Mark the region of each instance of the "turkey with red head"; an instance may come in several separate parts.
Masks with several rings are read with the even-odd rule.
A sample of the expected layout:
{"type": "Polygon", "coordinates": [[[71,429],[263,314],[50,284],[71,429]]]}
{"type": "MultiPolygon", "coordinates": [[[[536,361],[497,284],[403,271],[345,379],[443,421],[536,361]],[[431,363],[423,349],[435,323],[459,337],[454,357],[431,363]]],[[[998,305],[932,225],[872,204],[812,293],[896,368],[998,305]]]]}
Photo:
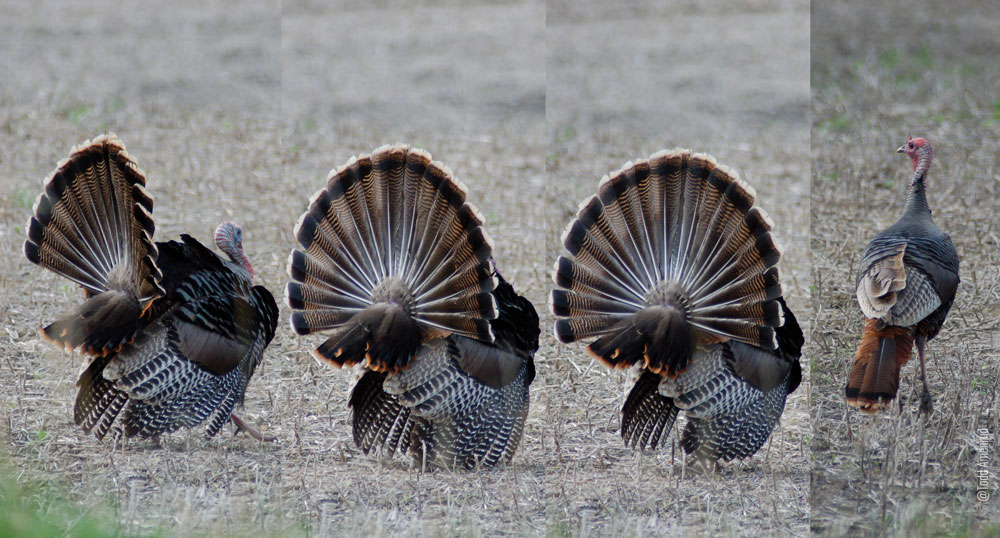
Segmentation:
{"type": "Polygon", "coordinates": [[[856,284],[857,300],[866,318],[860,343],[855,355],[845,391],[848,404],[870,413],[884,409],[897,395],[901,368],[911,358],[914,342],[918,351],[922,385],[920,412],[928,414],[932,411],[932,400],[926,379],[925,344],[937,335],[952,305],[959,282],[959,258],[949,235],[934,224],[925,191],[926,176],[933,157],[932,147],[926,139],[908,137],[907,143],[896,150],[909,156],[913,170],[902,216],[891,226],[878,234],[870,241],[863,254],[856,284]]]}
{"type": "Polygon", "coordinates": [[[293,311],[290,323],[295,334],[330,333],[330,337],[313,351],[318,361],[338,367],[360,365],[363,373],[350,395],[354,440],[363,451],[410,452],[422,467],[468,468],[487,467],[511,460],[522,435],[529,402],[529,386],[535,375],[533,356],[538,347],[539,320],[530,301],[518,295],[493,264],[492,245],[482,227],[482,216],[466,199],[466,187],[426,152],[399,145],[381,147],[370,155],[358,156],[330,174],[326,188],[314,194],[294,230],[299,246],[289,256],[286,300],[293,311]]]}
{"type": "Polygon", "coordinates": [[[681,410],[688,420],[680,440],[683,450],[701,460],[729,460],[751,456],[763,445],[782,413],[787,397],[801,383],[800,359],[803,334],[783,299],[777,264],[782,252],[771,236],[772,222],[755,203],[754,189],[708,155],[676,150],[659,152],[601,179],[597,195],[585,200],[561,239],[568,253],[556,261],[551,306],[556,317],[555,336],[564,343],[596,338],[587,348],[596,360],[612,368],[637,367],[639,376],[622,408],[622,436],[628,446],[653,449],[662,445],[681,410]]]}
{"type": "Polygon", "coordinates": [[[115,435],[150,437],[207,422],[206,435],[213,436],[229,421],[261,440],[260,434],[242,422],[233,412],[275,332],[278,310],[272,295],[262,286],[252,286],[253,270],[242,249],[242,231],[234,222],[222,222],[215,231],[215,242],[226,255],[223,259],[189,235],[181,235],[181,241],[153,242],[152,197],[145,191],[145,175],[127,153],[123,144],[111,133],[75,148],[46,181],[27,226],[26,258],[82,286],[86,300],[67,315],[40,330],[43,337],[67,351],[78,349],[88,357],[77,382],[78,392],[74,411],[76,423],[102,439],[110,430],[115,435]]]}

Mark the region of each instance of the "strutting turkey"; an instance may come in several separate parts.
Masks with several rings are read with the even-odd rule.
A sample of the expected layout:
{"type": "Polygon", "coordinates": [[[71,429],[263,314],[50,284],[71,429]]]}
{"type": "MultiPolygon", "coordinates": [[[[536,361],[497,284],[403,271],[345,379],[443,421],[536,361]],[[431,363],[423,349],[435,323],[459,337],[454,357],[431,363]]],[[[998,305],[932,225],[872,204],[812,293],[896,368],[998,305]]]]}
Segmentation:
{"type": "Polygon", "coordinates": [[[145,176],[112,133],[75,147],[45,182],[45,192],[39,196],[28,224],[24,253],[29,260],[76,283],[84,289],[85,301],[69,314],[40,330],[44,338],[69,351],[78,348],[89,357],[79,377],[74,421],[101,439],[111,430],[115,437],[150,437],[207,422],[206,434],[213,437],[229,420],[259,440],[262,436],[233,413],[276,330],[278,311],[273,297],[263,286],[252,286],[253,269],[243,253],[241,228],[229,221],[220,223],[215,233],[216,245],[229,257],[225,260],[187,234],[178,241],[153,243],[152,197],[145,190],[145,176]]]}
{"type": "Polygon", "coordinates": [[[325,189],[315,193],[294,231],[300,247],[290,253],[288,268],[291,281],[286,288],[293,332],[301,335],[330,331],[333,335],[313,351],[319,361],[339,367],[363,364],[363,374],[350,395],[354,440],[363,451],[410,452],[422,467],[471,468],[509,462],[518,446],[528,409],[529,386],[535,375],[533,356],[538,347],[539,325],[537,313],[528,300],[516,294],[493,264],[492,245],[482,227],[482,216],[466,201],[466,187],[422,150],[386,145],[331,172],[325,189]]]}
{"type": "Polygon", "coordinates": [[[783,300],[777,265],[781,252],[771,236],[772,222],[754,202],[754,190],[709,155],[664,150],[601,179],[597,195],[585,200],[561,239],[570,256],[558,257],[550,306],[556,316],[555,335],[563,343],[598,337],[586,348],[600,362],[615,369],[638,365],[640,374],[622,408],[622,436],[627,446],[642,449],[662,446],[681,409],[688,419],[680,442],[685,451],[704,461],[743,459],[755,453],[765,442],[784,409],[786,398],[800,384],[803,336],[795,318],[783,300]]]}
{"type": "Polygon", "coordinates": [[[925,178],[933,157],[932,147],[925,139],[908,137],[907,143],[896,150],[909,156],[913,169],[903,214],[893,225],[876,235],[870,242],[863,253],[856,285],[857,300],[866,318],[860,343],[855,355],[846,386],[846,402],[865,412],[873,413],[885,408],[897,394],[901,367],[910,359],[914,342],[919,353],[922,388],[920,412],[928,414],[932,411],[932,399],[927,385],[925,363],[925,343],[937,335],[953,302],[959,282],[959,259],[950,237],[933,223],[925,192],[925,178]]]}

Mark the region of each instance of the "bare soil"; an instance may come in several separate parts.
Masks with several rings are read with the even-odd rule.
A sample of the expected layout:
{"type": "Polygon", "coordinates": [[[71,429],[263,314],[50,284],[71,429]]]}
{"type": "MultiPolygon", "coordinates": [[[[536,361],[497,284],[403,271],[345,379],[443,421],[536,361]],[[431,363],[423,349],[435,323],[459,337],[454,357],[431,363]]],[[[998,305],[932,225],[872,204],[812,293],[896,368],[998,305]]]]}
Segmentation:
{"type": "Polygon", "coordinates": [[[964,2],[956,4],[887,1],[813,3],[812,18],[813,153],[811,243],[814,292],[811,420],[813,424],[812,531],[825,535],[996,535],[1000,518],[997,443],[1000,328],[998,222],[1000,183],[995,147],[1000,128],[1000,101],[995,90],[1000,86],[1000,29],[994,23],[1000,14],[994,2],[964,2]],[[928,197],[936,224],[950,234],[961,258],[960,284],[953,307],[938,337],[928,344],[928,378],[936,410],[927,422],[919,418],[919,363],[916,356],[903,368],[897,405],[874,417],[847,408],[842,393],[864,320],[855,298],[855,277],[861,253],[872,236],[894,222],[901,213],[911,169],[907,158],[894,152],[910,135],[928,138],[936,152],[928,177],[928,197]],[[989,501],[977,501],[978,469],[990,471],[989,501]],[[993,437],[978,435],[982,428],[993,437]]]}
{"type": "Polygon", "coordinates": [[[805,534],[809,528],[810,376],[789,400],[781,425],[757,456],[704,475],[685,468],[679,447],[644,455],[625,448],[618,434],[620,408],[632,379],[596,365],[579,347],[556,344],[546,303],[561,230],[603,175],[659,149],[681,146],[712,154],[755,187],[785,249],[782,267],[788,300],[808,332],[812,291],[809,250],[809,7],[807,2],[689,2],[667,9],[656,2],[615,10],[599,2],[424,3],[378,2],[362,7],[321,2],[88,2],[6,2],[0,25],[0,307],[4,327],[0,366],[0,440],[20,479],[53,483],[69,501],[118,521],[124,534],[396,535],[548,535],[805,534]],[[264,445],[226,432],[206,442],[198,429],[117,449],[84,434],[71,421],[79,357],[51,348],[37,337],[37,329],[80,300],[79,289],[27,262],[21,253],[25,222],[44,179],[71,147],[104,131],[116,131],[147,174],[159,241],[187,232],[207,243],[218,220],[241,222],[257,278],[281,300],[294,223],[331,168],[385,143],[405,142],[428,150],[469,186],[469,198],[486,216],[500,270],[542,315],[543,335],[524,440],[511,466],[491,471],[419,473],[406,458],[380,459],[362,454],[351,441],[347,400],[355,375],[318,365],[308,352],[320,339],[294,337],[287,328],[287,311],[247,394],[242,416],[278,440],[264,445]]]}

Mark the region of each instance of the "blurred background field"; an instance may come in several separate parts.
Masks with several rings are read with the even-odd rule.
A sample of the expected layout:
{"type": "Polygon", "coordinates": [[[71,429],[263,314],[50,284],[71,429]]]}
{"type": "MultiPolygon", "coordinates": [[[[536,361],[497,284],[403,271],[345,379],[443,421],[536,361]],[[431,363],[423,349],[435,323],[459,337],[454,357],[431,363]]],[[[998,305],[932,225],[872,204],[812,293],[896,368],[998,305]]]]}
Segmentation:
{"type": "Polygon", "coordinates": [[[810,412],[813,424],[812,530],[821,535],[899,534],[910,535],[996,536],[1000,519],[997,390],[1000,380],[1000,271],[997,264],[1000,253],[1000,172],[996,142],[1000,133],[1000,7],[994,2],[814,2],[812,10],[812,190],[811,251],[813,267],[813,395],[810,412]],[[961,258],[959,290],[948,318],[938,337],[928,344],[928,377],[936,411],[927,423],[917,417],[919,361],[903,368],[898,401],[885,413],[870,417],[848,409],[842,398],[847,372],[861,333],[863,317],[855,299],[855,279],[860,256],[870,238],[900,217],[912,168],[907,158],[894,152],[910,135],[928,138],[936,152],[927,178],[928,199],[937,225],[950,234],[961,258]],[[977,464],[983,462],[990,473],[988,502],[977,501],[977,464]],[[980,442],[979,428],[986,428],[993,437],[980,442]]]}
{"type": "MultiPolygon", "coordinates": [[[[840,383],[860,317],[849,291],[854,263],[875,223],[865,210],[878,199],[893,204],[884,223],[901,208],[905,161],[887,153],[910,128],[941,127],[926,136],[941,139],[931,178],[931,201],[962,253],[997,251],[985,195],[998,189],[986,137],[996,135],[996,102],[969,89],[998,79],[971,30],[949,48],[905,39],[872,49],[812,22],[826,49],[813,49],[813,149],[821,151],[813,175],[812,224],[823,236],[810,242],[810,7],[808,1],[642,2],[348,2],[63,2],[0,2],[0,314],[4,328],[0,336],[0,509],[42,535],[333,535],[617,535],[735,534],[804,535],[812,528],[832,532],[881,529],[874,516],[884,504],[897,520],[925,505],[903,502],[895,481],[886,489],[851,466],[884,460],[885,441],[871,448],[846,435],[840,383]],[[78,360],[40,341],[35,330],[79,300],[79,290],[22,258],[23,227],[44,179],[71,147],[107,130],[117,132],[147,174],[160,241],[188,232],[206,242],[218,221],[229,218],[242,224],[256,276],[280,301],[294,223],[331,168],[386,143],[405,142],[427,150],[469,186],[469,198],[485,215],[500,269],[542,316],[542,338],[525,437],[511,467],[485,472],[420,474],[402,457],[379,460],[361,453],[351,440],[347,399],[355,375],[318,365],[308,353],[319,339],[292,337],[284,309],[277,334],[248,390],[243,417],[279,441],[262,445],[227,431],[206,443],[197,429],[113,451],[71,423],[78,360]],[[619,411],[632,379],[595,364],[580,347],[556,343],[546,305],[559,234],[602,176],[658,150],[680,146],[712,154],[754,186],[785,252],[781,265],[788,300],[807,334],[817,335],[802,357],[829,380],[821,394],[813,372],[789,399],[781,424],[758,455],[703,476],[685,468],[678,446],[653,455],[633,453],[619,438],[619,411]],[[944,140],[966,135],[955,118],[983,118],[961,146],[944,140]],[[941,105],[908,104],[909,91],[950,98],[941,105]],[[967,180],[935,190],[945,166],[967,180]],[[978,244],[958,235],[959,218],[971,218],[978,244]],[[896,118],[877,137],[871,138],[876,117],[896,118]],[[848,147],[867,161],[840,165],[848,147]],[[901,125],[927,108],[927,124],[901,125]],[[840,488],[817,495],[816,484],[840,488]]],[[[972,306],[970,296],[996,294],[987,260],[977,266],[963,257],[963,287],[954,312],[931,350],[940,421],[951,406],[988,405],[981,380],[996,380],[982,338],[998,312],[972,306]],[[961,401],[945,394],[944,346],[960,343],[974,360],[962,363],[961,401]],[[960,341],[964,313],[973,336],[960,341]]],[[[875,33],[897,28],[877,17],[879,2],[856,15],[838,3],[819,15],[875,33]]],[[[928,507],[962,510],[972,480],[923,479],[952,488],[928,507]]],[[[936,517],[947,530],[984,516],[960,516],[936,517]]],[[[967,430],[955,431],[948,445],[961,463],[973,456],[956,448],[967,430]]],[[[885,439],[877,421],[868,439],[885,439]]],[[[966,472],[963,462],[943,473],[966,472]]]]}

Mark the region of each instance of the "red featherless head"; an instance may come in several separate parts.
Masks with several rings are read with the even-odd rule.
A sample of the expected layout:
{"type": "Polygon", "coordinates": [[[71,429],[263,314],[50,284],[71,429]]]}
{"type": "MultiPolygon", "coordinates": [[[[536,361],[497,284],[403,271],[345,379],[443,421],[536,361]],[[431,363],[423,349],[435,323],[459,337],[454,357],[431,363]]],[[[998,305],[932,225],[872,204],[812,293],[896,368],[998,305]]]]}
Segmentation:
{"type": "Polygon", "coordinates": [[[913,168],[916,173],[919,164],[924,163],[924,169],[929,166],[931,160],[933,155],[933,151],[928,141],[923,138],[915,138],[908,136],[907,143],[897,149],[897,153],[905,153],[909,156],[913,168]]]}

